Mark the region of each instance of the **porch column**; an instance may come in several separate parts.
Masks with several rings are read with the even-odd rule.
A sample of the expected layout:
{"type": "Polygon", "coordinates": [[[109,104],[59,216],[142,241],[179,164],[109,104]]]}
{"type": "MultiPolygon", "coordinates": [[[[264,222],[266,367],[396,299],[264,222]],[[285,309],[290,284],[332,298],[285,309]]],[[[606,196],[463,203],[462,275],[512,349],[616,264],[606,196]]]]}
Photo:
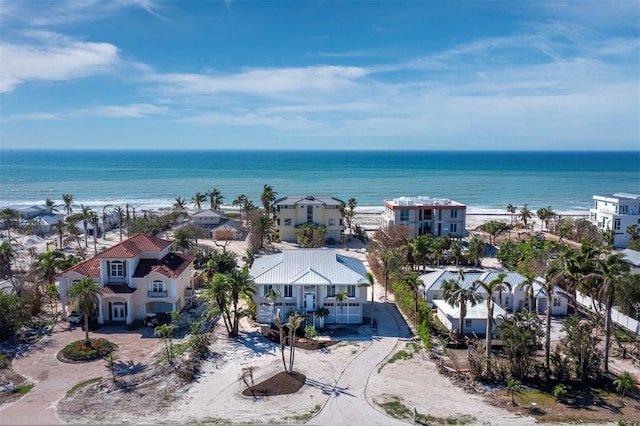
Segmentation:
{"type": "Polygon", "coordinates": [[[104,324],[103,305],[104,300],[101,298],[99,299],[98,308],[98,323],[100,324],[104,324]]]}
{"type": "Polygon", "coordinates": [[[131,296],[130,295],[127,299],[127,310],[126,323],[127,325],[132,323],[133,321],[133,305],[131,300],[131,296]]]}

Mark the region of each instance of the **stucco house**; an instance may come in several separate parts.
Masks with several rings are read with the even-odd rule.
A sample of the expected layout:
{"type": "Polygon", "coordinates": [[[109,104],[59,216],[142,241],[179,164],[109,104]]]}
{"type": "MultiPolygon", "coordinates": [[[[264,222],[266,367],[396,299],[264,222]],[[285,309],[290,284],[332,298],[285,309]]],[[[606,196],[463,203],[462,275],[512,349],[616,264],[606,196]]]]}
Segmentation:
{"type": "Polygon", "coordinates": [[[322,226],[326,228],[325,240],[331,240],[340,241],[344,229],[343,222],[343,218],[339,208],[343,201],[329,195],[290,195],[275,201],[275,226],[281,240],[291,242],[297,242],[296,233],[303,224],[311,224],[317,227],[322,226]]]}
{"type": "Polygon", "coordinates": [[[167,312],[181,309],[186,306],[191,295],[191,283],[193,256],[172,252],[171,242],[166,240],[141,234],[137,234],[57,275],[63,317],[70,305],[69,289],[86,276],[92,278],[104,288],[99,302],[98,322],[102,324],[106,321],[130,323],[137,319],[143,319],[148,312],[167,312]]]}
{"type": "Polygon", "coordinates": [[[590,211],[589,219],[593,223],[602,231],[607,230],[612,230],[615,234],[613,245],[616,248],[626,248],[630,240],[631,236],[626,231],[627,227],[634,225],[640,226],[640,194],[630,193],[614,193],[616,194],[606,196],[594,195],[595,206],[590,211]]]}
{"type": "Polygon", "coordinates": [[[444,198],[433,198],[420,196],[418,197],[401,197],[383,201],[385,208],[381,218],[383,227],[396,226],[406,226],[409,230],[409,238],[421,235],[429,235],[436,237],[447,235],[453,238],[463,238],[466,234],[466,206],[458,202],[444,198]]]}
{"type": "MultiPolygon", "coordinates": [[[[486,330],[488,313],[486,304],[486,300],[473,306],[469,303],[466,304],[466,314],[464,320],[464,330],[465,334],[470,333],[474,333],[478,335],[486,335],[486,330]]],[[[434,300],[433,304],[437,311],[437,315],[441,322],[450,330],[459,330],[460,318],[460,307],[455,307],[447,303],[443,300],[434,300]]],[[[502,322],[502,318],[507,312],[496,304],[493,308],[494,331],[502,322]]]]}
{"type": "Polygon", "coordinates": [[[250,269],[250,275],[255,283],[256,291],[254,298],[257,308],[257,322],[262,323],[273,323],[273,318],[279,310],[284,321],[288,313],[293,310],[308,315],[307,323],[315,324],[316,319],[314,314],[317,309],[323,307],[329,309],[329,316],[325,319],[325,323],[348,323],[355,324],[363,322],[363,310],[367,300],[367,288],[366,269],[361,260],[337,254],[333,249],[284,249],[281,253],[257,258],[250,269]],[[341,301],[335,297],[342,292],[346,292],[347,297],[341,301]],[[277,296],[274,300],[267,297],[273,289],[277,296]]]}

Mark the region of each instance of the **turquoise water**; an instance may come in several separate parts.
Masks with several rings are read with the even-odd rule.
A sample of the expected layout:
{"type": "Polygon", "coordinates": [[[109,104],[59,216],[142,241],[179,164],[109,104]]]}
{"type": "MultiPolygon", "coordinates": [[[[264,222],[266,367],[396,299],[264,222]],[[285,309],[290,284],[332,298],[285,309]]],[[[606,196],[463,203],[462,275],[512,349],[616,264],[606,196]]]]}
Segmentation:
{"type": "Polygon", "coordinates": [[[407,195],[451,198],[475,209],[502,210],[510,203],[521,207],[525,202],[533,209],[549,205],[559,211],[582,211],[591,207],[593,194],[610,194],[616,192],[640,192],[640,152],[510,152],[310,151],[52,151],[1,150],[0,155],[0,206],[42,203],[47,197],[61,202],[62,193],[73,194],[74,202],[94,206],[131,204],[145,208],[169,207],[177,196],[189,199],[197,192],[206,192],[216,187],[223,193],[225,204],[230,204],[237,195],[245,194],[257,204],[264,184],[270,184],[281,197],[290,194],[330,194],[342,199],[356,198],[359,206],[382,206],[382,200],[407,195]]]}

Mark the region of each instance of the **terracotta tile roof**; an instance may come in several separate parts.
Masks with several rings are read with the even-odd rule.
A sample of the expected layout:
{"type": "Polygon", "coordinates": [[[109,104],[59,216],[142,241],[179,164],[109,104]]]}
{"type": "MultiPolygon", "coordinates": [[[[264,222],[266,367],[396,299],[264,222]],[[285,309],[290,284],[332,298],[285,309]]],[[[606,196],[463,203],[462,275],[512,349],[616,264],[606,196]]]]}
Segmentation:
{"type": "Polygon", "coordinates": [[[160,252],[170,246],[171,242],[166,240],[141,234],[137,234],[108,249],[98,254],[97,257],[102,258],[131,258],[135,257],[142,252],[160,252]]]}
{"type": "Polygon", "coordinates": [[[152,272],[156,272],[171,278],[176,278],[194,261],[195,257],[179,253],[171,252],[160,260],[156,259],[141,259],[138,264],[133,276],[137,278],[147,276],[152,272]]]}
{"type": "Polygon", "coordinates": [[[77,264],[70,268],[56,275],[58,277],[65,275],[71,272],[76,272],[84,276],[94,278],[100,279],[100,269],[99,260],[94,256],[77,264]]]}
{"type": "Polygon", "coordinates": [[[103,287],[103,294],[130,294],[136,291],[136,288],[132,288],[125,284],[108,284],[103,287]]]}

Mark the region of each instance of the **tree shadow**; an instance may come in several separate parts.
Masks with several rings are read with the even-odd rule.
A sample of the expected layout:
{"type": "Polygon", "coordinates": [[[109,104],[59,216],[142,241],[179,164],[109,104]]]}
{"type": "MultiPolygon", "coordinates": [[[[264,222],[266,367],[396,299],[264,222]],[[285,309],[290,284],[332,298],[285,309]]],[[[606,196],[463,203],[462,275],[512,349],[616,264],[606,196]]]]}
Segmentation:
{"type": "Polygon", "coordinates": [[[131,360],[127,361],[116,361],[113,365],[113,369],[116,375],[120,376],[131,375],[139,373],[143,371],[147,368],[147,365],[142,363],[136,363],[131,360]]]}
{"type": "Polygon", "coordinates": [[[356,396],[347,391],[348,387],[337,387],[337,382],[334,384],[327,384],[311,379],[307,378],[306,385],[320,390],[324,395],[331,396],[331,395],[336,396],[344,395],[354,397],[356,396]]]}

